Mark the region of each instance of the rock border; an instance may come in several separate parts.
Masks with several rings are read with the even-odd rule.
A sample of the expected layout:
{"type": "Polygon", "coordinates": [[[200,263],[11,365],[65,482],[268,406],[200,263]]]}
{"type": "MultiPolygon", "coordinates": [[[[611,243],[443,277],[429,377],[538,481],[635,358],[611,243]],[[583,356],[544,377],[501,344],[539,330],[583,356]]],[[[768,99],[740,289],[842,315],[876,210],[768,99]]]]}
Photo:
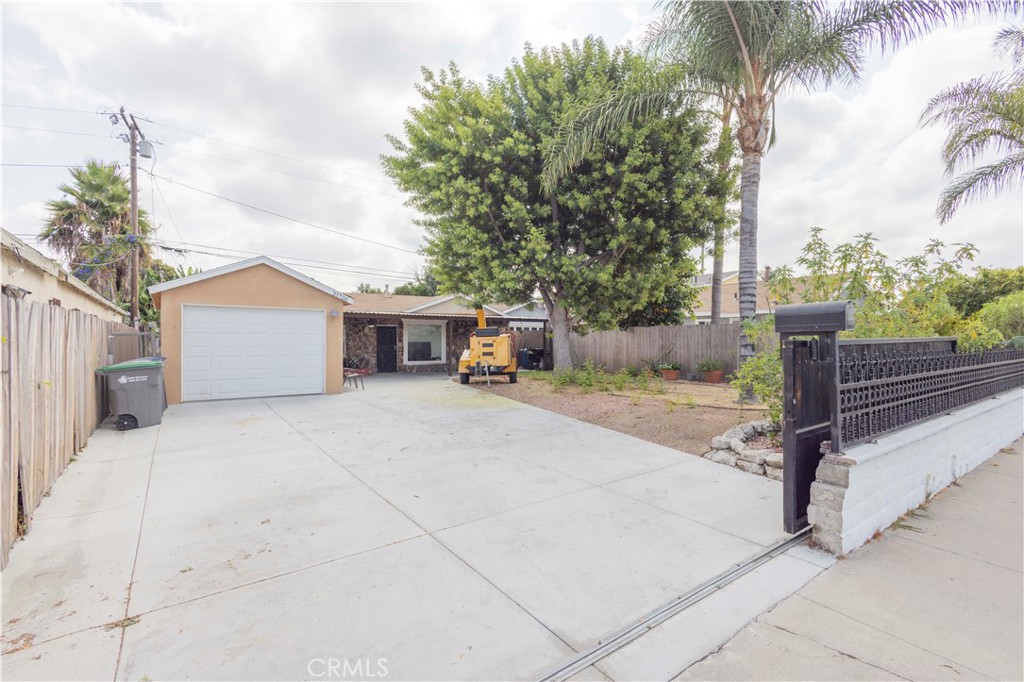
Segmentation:
{"type": "Polygon", "coordinates": [[[712,461],[734,467],[750,473],[761,475],[774,480],[783,481],[783,454],[772,449],[760,449],[748,447],[746,442],[756,437],[768,434],[770,430],[768,420],[757,420],[732,427],[723,434],[712,439],[711,448],[703,457],[712,461]]]}

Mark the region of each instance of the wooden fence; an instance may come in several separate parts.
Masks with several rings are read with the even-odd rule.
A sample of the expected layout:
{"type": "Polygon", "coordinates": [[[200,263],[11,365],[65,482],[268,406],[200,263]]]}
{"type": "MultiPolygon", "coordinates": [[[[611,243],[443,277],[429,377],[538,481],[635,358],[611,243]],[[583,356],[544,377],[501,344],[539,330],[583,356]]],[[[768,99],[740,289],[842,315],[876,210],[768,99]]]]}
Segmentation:
{"type": "Polygon", "coordinates": [[[717,325],[697,325],[638,327],[623,331],[611,331],[593,332],[583,335],[572,334],[571,340],[574,362],[581,363],[588,359],[605,366],[607,371],[616,371],[622,368],[642,365],[649,361],[656,362],[675,362],[679,364],[683,373],[695,373],[698,363],[706,357],[724,362],[726,377],[737,369],[738,341],[742,330],[740,324],[722,324],[717,325]]]}
{"type": "Polygon", "coordinates": [[[133,331],[130,327],[73,310],[0,296],[0,319],[2,323],[2,480],[0,484],[0,568],[6,565],[10,548],[15,539],[30,528],[32,514],[44,495],[106,415],[105,396],[95,370],[100,366],[140,356],[140,345],[137,337],[109,337],[113,333],[133,331]]]}

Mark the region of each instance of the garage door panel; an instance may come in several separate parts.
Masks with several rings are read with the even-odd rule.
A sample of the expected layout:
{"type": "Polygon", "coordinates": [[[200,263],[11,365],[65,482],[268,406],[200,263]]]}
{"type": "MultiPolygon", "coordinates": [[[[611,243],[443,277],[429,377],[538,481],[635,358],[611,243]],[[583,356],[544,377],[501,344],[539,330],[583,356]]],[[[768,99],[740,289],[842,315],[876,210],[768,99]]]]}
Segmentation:
{"type": "Polygon", "coordinates": [[[182,371],[183,401],[322,393],[325,385],[325,316],[323,311],[229,307],[183,306],[182,371]]]}

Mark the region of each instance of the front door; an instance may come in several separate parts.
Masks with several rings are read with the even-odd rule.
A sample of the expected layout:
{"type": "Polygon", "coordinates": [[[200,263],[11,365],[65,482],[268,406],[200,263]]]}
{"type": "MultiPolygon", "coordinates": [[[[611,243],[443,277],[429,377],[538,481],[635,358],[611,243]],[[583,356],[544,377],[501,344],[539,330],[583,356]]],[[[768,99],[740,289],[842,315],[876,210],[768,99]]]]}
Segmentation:
{"type": "Polygon", "coordinates": [[[397,327],[376,326],[377,342],[377,371],[382,373],[387,372],[397,372],[397,327]]]}

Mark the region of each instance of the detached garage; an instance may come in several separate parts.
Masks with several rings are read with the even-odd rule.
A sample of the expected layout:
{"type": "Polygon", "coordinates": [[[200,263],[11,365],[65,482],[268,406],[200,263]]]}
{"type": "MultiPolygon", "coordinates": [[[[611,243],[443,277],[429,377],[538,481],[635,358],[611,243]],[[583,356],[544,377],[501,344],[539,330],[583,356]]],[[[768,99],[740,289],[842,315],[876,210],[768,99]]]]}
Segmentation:
{"type": "Polygon", "coordinates": [[[351,303],[350,297],[269,258],[259,257],[149,287],[150,292],[160,312],[161,351],[166,358],[165,375],[168,403],[179,402],[342,392],[343,379],[343,306],[351,303]]]}

